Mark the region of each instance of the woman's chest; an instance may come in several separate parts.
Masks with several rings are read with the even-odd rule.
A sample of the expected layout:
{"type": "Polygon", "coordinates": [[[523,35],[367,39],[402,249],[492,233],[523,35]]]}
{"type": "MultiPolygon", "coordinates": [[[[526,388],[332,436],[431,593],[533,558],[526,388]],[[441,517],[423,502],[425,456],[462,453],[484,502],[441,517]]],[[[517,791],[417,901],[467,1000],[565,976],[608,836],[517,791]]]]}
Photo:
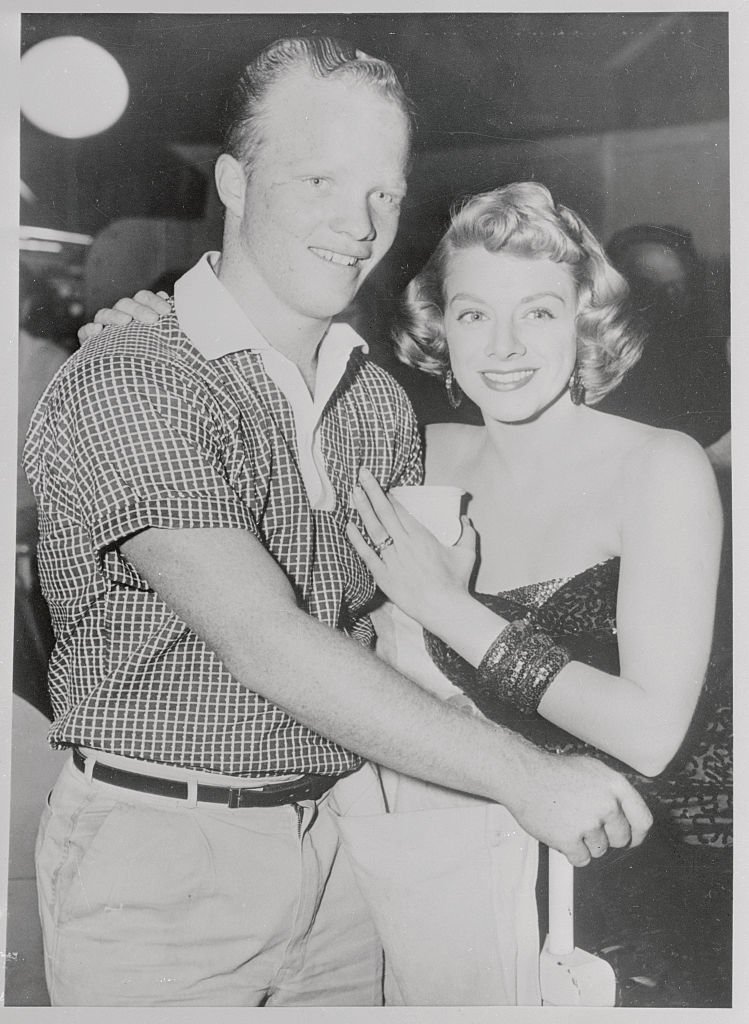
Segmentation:
{"type": "Polygon", "coordinates": [[[474,479],[463,484],[468,494],[466,511],[479,537],[476,588],[488,592],[499,592],[539,581],[572,576],[590,566],[619,554],[621,549],[621,505],[614,480],[569,481],[563,486],[548,487],[540,486],[523,494],[510,484],[497,479],[489,483],[474,479]]]}

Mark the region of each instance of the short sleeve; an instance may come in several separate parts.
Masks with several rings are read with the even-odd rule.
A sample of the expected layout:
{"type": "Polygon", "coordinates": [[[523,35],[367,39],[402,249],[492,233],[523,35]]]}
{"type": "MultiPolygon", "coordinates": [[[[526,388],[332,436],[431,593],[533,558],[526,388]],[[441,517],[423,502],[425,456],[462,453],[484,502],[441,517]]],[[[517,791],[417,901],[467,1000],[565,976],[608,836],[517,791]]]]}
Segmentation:
{"type": "Polygon", "coordinates": [[[240,453],[225,410],[199,376],[176,362],[114,352],[97,360],[81,361],[54,397],[55,445],[49,457],[58,467],[49,476],[70,486],[73,510],[81,516],[105,572],[120,582],[136,583],[137,577],[118,551],[119,542],[146,528],[180,529],[233,528],[259,533],[246,494],[240,493],[241,463],[246,456],[240,453]]]}
{"type": "Polygon", "coordinates": [[[404,391],[398,385],[398,402],[399,408],[397,420],[399,430],[397,439],[398,455],[396,464],[397,478],[393,480],[391,486],[402,485],[400,486],[419,485],[423,482],[424,471],[423,466],[423,444],[414,411],[410,401],[404,391]]]}

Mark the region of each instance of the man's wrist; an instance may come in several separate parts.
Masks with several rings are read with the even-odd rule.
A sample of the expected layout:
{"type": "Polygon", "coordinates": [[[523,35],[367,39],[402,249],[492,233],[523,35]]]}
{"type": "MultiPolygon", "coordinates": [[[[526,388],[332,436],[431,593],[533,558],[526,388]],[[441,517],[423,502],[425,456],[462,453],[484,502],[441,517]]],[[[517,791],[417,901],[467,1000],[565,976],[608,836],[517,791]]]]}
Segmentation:
{"type": "Polygon", "coordinates": [[[500,756],[496,757],[497,777],[496,786],[492,786],[494,801],[504,805],[517,817],[523,815],[534,802],[534,792],[538,774],[548,766],[554,756],[526,739],[522,736],[502,726],[496,726],[502,732],[499,741],[501,748],[500,756]]]}

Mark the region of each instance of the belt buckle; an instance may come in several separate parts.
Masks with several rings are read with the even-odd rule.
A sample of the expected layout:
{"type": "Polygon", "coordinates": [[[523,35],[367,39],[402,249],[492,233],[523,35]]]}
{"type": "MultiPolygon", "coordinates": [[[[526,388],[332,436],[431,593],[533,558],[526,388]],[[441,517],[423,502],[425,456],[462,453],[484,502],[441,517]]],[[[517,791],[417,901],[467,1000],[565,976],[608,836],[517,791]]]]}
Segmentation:
{"type": "Polygon", "coordinates": [[[238,809],[241,805],[240,799],[242,790],[238,788],[229,788],[229,795],[227,807],[230,809],[238,809]]]}

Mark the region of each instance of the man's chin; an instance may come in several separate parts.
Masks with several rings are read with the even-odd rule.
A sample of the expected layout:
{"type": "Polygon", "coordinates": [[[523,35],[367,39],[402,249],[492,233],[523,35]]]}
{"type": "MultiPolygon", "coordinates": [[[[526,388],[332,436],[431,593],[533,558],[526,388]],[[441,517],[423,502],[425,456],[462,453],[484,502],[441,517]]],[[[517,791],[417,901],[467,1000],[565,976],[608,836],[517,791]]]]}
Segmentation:
{"type": "Polygon", "coordinates": [[[357,287],[325,294],[318,294],[310,297],[306,305],[306,310],[308,314],[320,320],[330,320],[336,318],[341,318],[343,313],[351,306],[359,290],[358,285],[357,287]]]}

